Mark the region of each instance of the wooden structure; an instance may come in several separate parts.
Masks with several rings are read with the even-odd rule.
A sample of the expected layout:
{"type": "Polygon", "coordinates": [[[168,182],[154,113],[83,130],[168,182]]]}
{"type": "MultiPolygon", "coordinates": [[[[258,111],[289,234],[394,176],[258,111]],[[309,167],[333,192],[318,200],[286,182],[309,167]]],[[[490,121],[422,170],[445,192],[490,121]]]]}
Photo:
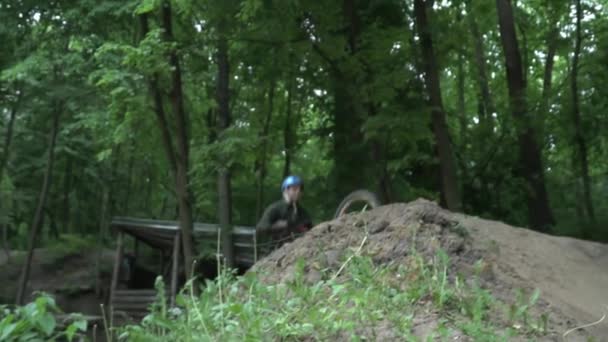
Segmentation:
{"type": "MultiPolygon", "coordinates": [[[[180,246],[179,222],[175,221],[154,220],[123,217],[114,217],[110,227],[118,233],[118,239],[115,262],[110,292],[110,321],[114,322],[115,315],[121,313],[132,318],[138,319],[146,315],[149,305],[156,300],[156,292],[153,287],[141,289],[129,288],[118,288],[123,263],[124,243],[124,235],[131,235],[135,240],[135,259],[137,259],[137,242],[140,241],[153,248],[161,250],[160,274],[166,278],[170,278],[170,288],[169,305],[174,306],[177,289],[182,285],[179,280],[181,253],[180,246]],[[165,271],[165,253],[171,257],[171,261],[165,271]]],[[[254,227],[242,226],[233,226],[232,233],[235,266],[241,269],[247,269],[251,266],[261,257],[267,254],[279,245],[294,238],[293,234],[271,237],[268,241],[256,242],[256,232],[254,227]]],[[[205,241],[204,250],[215,253],[217,246],[220,229],[218,224],[194,223],[193,234],[195,245],[205,241]]],[[[365,208],[375,208],[381,204],[376,195],[364,189],[359,189],[347,195],[338,207],[334,218],[345,215],[353,203],[362,202],[366,204],[365,208]]]]}
{"type": "MultiPolygon", "coordinates": [[[[149,306],[156,300],[156,292],[153,287],[144,289],[120,288],[120,280],[126,266],[124,262],[125,250],[125,236],[132,236],[135,240],[136,255],[139,241],[161,252],[161,258],[159,275],[163,275],[165,283],[170,285],[169,305],[175,305],[175,296],[179,287],[180,263],[182,259],[180,237],[179,222],[175,221],[154,220],[123,217],[115,217],[111,222],[111,227],[118,235],[115,261],[110,292],[110,318],[111,322],[120,317],[126,318],[141,319],[147,314],[149,306]],[[168,265],[165,261],[167,255],[171,255],[171,261],[168,265]],[[170,282],[166,280],[170,277],[170,282]]],[[[257,247],[254,227],[240,226],[233,226],[233,237],[235,262],[239,268],[249,268],[258,259],[258,253],[265,254],[272,249],[272,246],[262,246],[259,252],[257,247]]],[[[206,249],[215,254],[220,227],[216,224],[195,223],[193,232],[195,243],[204,243],[206,249]]]]}

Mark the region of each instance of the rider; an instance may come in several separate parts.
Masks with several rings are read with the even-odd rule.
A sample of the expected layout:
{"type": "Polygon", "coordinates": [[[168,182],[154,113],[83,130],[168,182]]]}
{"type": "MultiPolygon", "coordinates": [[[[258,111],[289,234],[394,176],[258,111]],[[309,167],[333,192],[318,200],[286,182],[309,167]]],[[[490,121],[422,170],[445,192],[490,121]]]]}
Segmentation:
{"type": "Polygon", "coordinates": [[[312,227],[312,222],[307,212],[298,202],[303,190],[303,183],[300,177],[293,175],[287,177],[283,182],[281,187],[283,199],[277,201],[268,206],[264,212],[262,217],[256,226],[257,232],[262,234],[270,232],[273,235],[283,237],[288,236],[292,233],[299,234],[306,232],[312,227]]]}

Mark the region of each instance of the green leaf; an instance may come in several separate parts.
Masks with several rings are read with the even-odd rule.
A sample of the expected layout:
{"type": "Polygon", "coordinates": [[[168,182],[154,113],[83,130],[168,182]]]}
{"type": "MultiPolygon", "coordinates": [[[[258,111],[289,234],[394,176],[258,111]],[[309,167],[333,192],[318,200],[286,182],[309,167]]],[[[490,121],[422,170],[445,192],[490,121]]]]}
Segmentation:
{"type": "Polygon", "coordinates": [[[78,320],[71,324],[75,326],[76,326],[78,330],[83,331],[83,332],[87,330],[87,321],[83,319],[79,320],[78,320]]]}
{"type": "Polygon", "coordinates": [[[16,323],[12,323],[2,327],[2,329],[0,331],[0,341],[3,341],[7,339],[15,329],[17,326],[17,324],[16,323]]]}
{"type": "Polygon", "coordinates": [[[142,14],[151,12],[158,8],[160,4],[160,0],[144,0],[136,7],[135,11],[135,14],[142,14]]]}
{"type": "Polygon", "coordinates": [[[532,306],[536,303],[539,298],[540,294],[540,290],[539,289],[535,289],[530,299],[530,306],[532,306]]]}
{"type": "Polygon", "coordinates": [[[38,323],[39,326],[46,336],[47,336],[51,335],[54,330],[56,326],[56,322],[54,316],[50,313],[47,312],[39,318],[38,323]]]}
{"type": "Polygon", "coordinates": [[[67,339],[71,342],[77,330],[77,328],[74,324],[70,324],[72,325],[68,326],[65,332],[67,339]]]}

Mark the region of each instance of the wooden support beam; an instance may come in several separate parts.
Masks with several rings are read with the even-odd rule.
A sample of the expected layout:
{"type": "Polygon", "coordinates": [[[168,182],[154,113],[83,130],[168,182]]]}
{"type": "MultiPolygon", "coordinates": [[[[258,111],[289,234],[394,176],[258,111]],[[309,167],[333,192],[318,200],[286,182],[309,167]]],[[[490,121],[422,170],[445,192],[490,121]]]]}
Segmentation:
{"type": "Polygon", "coordinates": [[[136,262],[137,262],[139,255],[139,239],[134,238],[134,253],[136,262]]]}
{"type": "Polygon", "coordinates": [[[172,308],[175,304],[175,300],[177,288],[177,273],[179,261],[180,242],[181,244],[180,238],[181,234],[179,233],[175,235],[173,247],[173,260],[172,264],[171,287],[171,294],[170,305],[172,308]]]}
{"type": "Polygon", "coordinates": [[[114,300],[115,292],[117,287],[119,274],[120,274],[120,268],[122,263],[123,251],[123,233],[119,232],[118,236],[116,254],[111,286],[110,293],[110,326],[113,326],[113,309],[112,304],[114,300]]]}

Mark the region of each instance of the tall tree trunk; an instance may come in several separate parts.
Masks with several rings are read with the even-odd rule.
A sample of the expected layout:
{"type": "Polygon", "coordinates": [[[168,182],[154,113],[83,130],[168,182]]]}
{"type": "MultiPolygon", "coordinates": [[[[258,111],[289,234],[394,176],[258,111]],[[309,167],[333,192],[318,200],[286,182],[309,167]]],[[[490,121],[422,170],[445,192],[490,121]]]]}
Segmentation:
{"type": "Polygon", "coordinates": [[[4,172],[8,163],[10,155],[10,150],[12,141],[14,125],[15,120],[18,109],[23,95],[21,90],[18,90],[17,98],[11,109],[9,116],[9,120],[7,124],[5,139],[3,148],[3,152],[0,161],[0,184],[3,179],[4,172]]]}
{"type": "MultiPolygon", "coordinates": [[[[128,215],[130,207],[131,194],[132,190],[132,183],[134,163],[135,158],[134,157],[134,150],[130,150],[129,158],[127,170],[127,183],[125,187],[125,196],[124,205],[123,207],[124,213],[128,215]]],[[[135,141],[132,143],[135,144],[135,141]]]]}
{"type": "Polygon", "coordinates": [[[72,176],[73,166],[72,157],[68,155],[66,162],[66,166],[64,175],[63,196],[62,212],[63,232],[72,232],[70,228],[70,199],[72,176]]]}
{"type": "MultiPolygon", "coordinates": [[[[185,270],[188,276],[191,274],[193,259],[193,228],[192,205],[192,197],[190,192],[188,175],[189,167],[189,144],[187,127],[188,125],[185,111],[182,87],[181,72],[179,59],[175,51],[170,51],[169,62],[172,68],[172,87],[169,95],[171,102],[176,122],[176,139],[177,149],[175,154],[176,166],[176,194],[178,198],[180,227],[182,238],[183,251],[185,266],[185,270]]],[[[173,41],[172,26],[172,14],[169,2],[164,2],[162,6],[162,25],[168,41],[173,41]]]]}
{"type": "Polygon", "coordinates": [[[284,128],[284,146],[285,154],[283,172],[283,178],[285,178],[290,174],[291,170],[291,164],[293,149],[293,143],[294,139],[292,129],[292,116],[293,105],[292,101],[293,97],[293,76],[290,72],[289,76],[287,90],[287,97],[286,114],[284,128]]]}
{"type": "MultiPolygon", "coordinates": [[[[169,126],[163,103],[163,97],[159,87],[159,76],[155,73],[148,81],[148,86],[150,94],[154,102],[154,111],[157,118],[157,122],[161,135],[163,146],[172,175],[175,177],[177,168],[176,163],[175,151],[174,149],[169,126]]],[[[140,26],[143,39],[148,32],[149,31],[148,18],[147,14],[143,14],[139,16],[140,22],[140,26]]]]}
{"type": "Polygon", "coordinates": [[[102,291],[101,274],[101,260],[103,248],[103,243],[106,237],[106,232],[109,225],[108,222],[108,218],[112,214],[108,215],[109,204],[111,195],[110,192],[110,188],[104,184],[102,192],[102,197],[100,217],[98,229],[98,237],[96,243],[95,271],[95,291],[96,295],[100,295],[102,291]]]}
{"type": "Polygon", "coordinates": [[[3,248],[5,251],[6,257],[8,263],[10,260],[10,250],[8,242],[8,223],[4,223],[2,226],[3,228],[2,236],[3,244],[3,248]]]}
{"type": "Polygon", "coordinates": [[[264,120],[262,129],[259,135],[261,142],[260,150],[260,155],[256,163],[256,171],[258,178],[256,208],[256,217],[261,217],[264,200],[264,191],[265,179],[267,175],[267,149],[269,136],[269,132],[272,115],[274,108],[274,98],[276,83],[276,79],[273,79],[270,83],[268,94],[268,110],[264,120]]]}
{"type": "Polygon", "coordinates": [[[542,97],[538,116],[540,121],[537,125],[539,128],[539,135],[543,140],[545,137],[545,120],[548,115],[550,107],[550,102],[552,91],[552,80],[554,60],[557,48],[557,42],[559,35],[559,30],[555,21],[547,38],[547,55],[544,67],[542,97]]]}
{"type": "Polygon", "coordinates": [[[578,77],[579,60],[582,42],[581,23],[583,14],[580,0],[575,0],[576,10],[576,17],[575,46],[571,78],[571,86],[573,106],[573,118],[575,133],[574,140],[577,150],[580,171],[583,182],[583,196],[585,209],[588,217],[591,223],[595,223],[595,215],[592,200],[587,147],[583,132],[581,120],[580,104],[577,81],[578,77]]]}
{"type": "Polygon", "coordinates": [[[522,60],[522,69],[523,81],[526,85],[527,83],[529,70],[529,59],[528,46],[528,42],[525,30],[521,24],[520,23],[519,28],[519,29],[521,33],[522,49],[521,49],[523,53],[522,60]]]}
{"type": "Polygon", "coordinates": [[[45,210],[50,222],[49,225],[49,235],[56,240],[58,240],[60,235],[57,225],[54,213],[54,210],[47,208],[45,208],[45,210]]]}
{"type": "MultiPolygon", "coordinates": [[[[356,188],[373,184],[366,175],[369,169],[368,165],[374,165],[370,160],[370,150],[365,141],[361,128],[364,122],[364,104],[362,103],[360,75],[356,74],[352,69],[347,67],[343,68],[341,63],[327,59],[330,64],[330,73],[334,95],[334,129],[333,133],[334,153],[334,161],[335,193],[339,198],[356,188]],[[351,172],[356,168],[359,172],[351,172]]],[[[342,19],[346,29],[344,33],[347,45],[346,49],[348,54],[343,64],[358,63],[359,43],[361,28],[361,22],[356,0],[343,0],[342,5],[342,19]]]]}
{"type": "MultiPolygon", "coordinates": [[[[227,165],[222,165],[218,172],[218,192],[219,198],[218,213],[221,230],[221,235],[222,251],[227,267],[230,268],[234,267],[234,260],[232,238],[232,229],[231,225],[232,215],[232,205],[230,167],[227,165]]],[[[229,104],[230,99],[229,86],[229,72],[228,45],[227,39],[224,35],[224,27],[225,23],[221,22],[219,27],[220,37],[218,42],[217,53],[218,74],[217,83],[217,102],[219,106],[218,111],[218,134],[222,140],[221,134],[231,125],[231,118],[229,104]]]]}
{"type": "Polygon", "coordinates": [[[23,305],[26,294],[26,290],[36,241],[41,225],[43,219],[44,211],[48,194],[51,184],[54,159],[54,149],[56,144],[56,140],[59,128],[59,122],[62,109],[62,104],[56,104],[53,116],[52,128],[50,134],[50,139],[47,152],[47,163],[45,171],[41,190],[39,196],[38,203],[30,230],[28,241],[28,252],[23,267],[20,278],[16,302],[17,305],[23,305]]]}
{"type": "MultiPolygon", "coordinates": [[[[460,52],[458,56],[457,79],[458,108],[458,115],[460,126],[460,138],[461,146],[463,146],[463,151],[466,150],[467,134],[467,117],[466,113],[465,92],[465,82],[464,59],[464,53],[460,52]]],[[[464,172],[466,169],[466,165],[462,171],[464,172]]]]}
{"type": "Polygon", "coordinates": [[[524,77],[522,63],[517,41],[512,7],[510,0],[496,0],[501,41],[505,57],[507,82],[511,110],[517,126],[520,161],[519,166],[521,174],[526,181],[528,186],[526,193],[528,210],[529,223],[532,227],[541,231],[550,231],[555,222],[549,204],[545,185],[540,148],[536,140],[534,127],[531,126],[526,100],[526,90],[527,86],[524,77]]]}
{"type": "Polygon", "coordinates": [[[541,114],[545,115],[549,107],[549,102],[552,90],[552,79],[554,62],[554,58],[556,53],[557,47],[557,40],[559,36],[559,30],[557,27],[553,27],[547,38],[547,55],[544,68],[543,85],[542,95],[544,112],[543,110],[541,114]]]}
{"type": "MultiPolygon", "coordinates": [[[[13,134],[15,118],[23,95],[22,91],[19,88],[17,98],[11,109],[8,122],[6,128],[5,139],[4,141],[3,152],[0,158],[0,184],[2,183],[4,172],[8,164],[10,157],[10,153],[13,134]]],[[[10,252],[8,242],[8,225],[6,222],[3,226],[3,245],[7,256],[7,260],[11,259],[10,258],[10,252]]]]}
{"type": "Polygon", "coordinates": [[[420,38],[420,44],[424,59],[425,79],[431,107],[431,119],[436,142],[440,166],[442,185],[442,191],[448,210],[460,211],[462,207],[459,187],[457,177],[455,160],[451,144],[443,106],[440,87],[439,72],[434,52],[432,38],[426,12],[429,2],[422,0],[414,0],[414,9],[418,31],[420,38]]]}
{"type": "Polygon", "coordinates": [[[468,23],[474,42],[474,58],[477,69],[477,80],[482,99],[483,109],[483,115],[480,115],[480,122],[484,132],[492,132],[493,124],[492,126],[493,119],[492,114],[496,112],[490,91],[489,82],[486,69],[487,67],[485,50],[483,41],[472,6],[471,0],[466,2],[468,23]]]}

